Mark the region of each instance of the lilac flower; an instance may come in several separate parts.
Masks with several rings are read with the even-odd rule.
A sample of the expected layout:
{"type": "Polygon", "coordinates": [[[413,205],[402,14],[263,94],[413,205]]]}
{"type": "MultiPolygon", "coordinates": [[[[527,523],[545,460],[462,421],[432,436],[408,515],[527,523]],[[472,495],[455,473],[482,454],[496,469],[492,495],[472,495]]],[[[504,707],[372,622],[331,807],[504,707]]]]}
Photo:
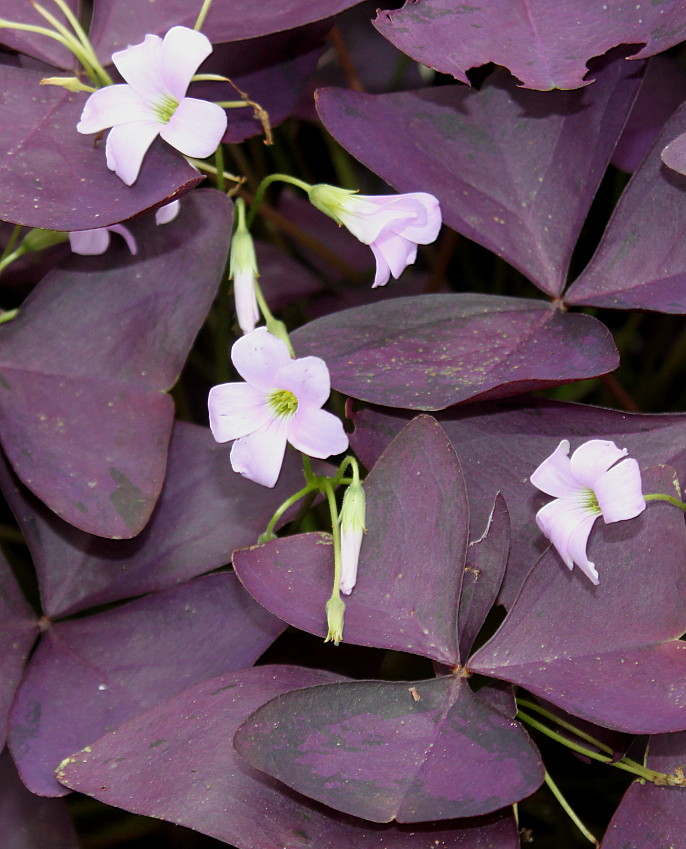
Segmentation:
{"type": "Polygon", "coordinates": [[[225,111],[216,104],[184,96],[196,70],[212,51],[211,42],[201,33],[185,27],[177,26],[169,30],[163,39],[155,35],[146,35],[143,42],[113,54],[112,60],[126,83],[97,89],[87,100],[77,130],[83,134],[97,133],[111,127],[106,144],[107,165],[128,185],[132,185],[138,176],[143,158],[153,141],[158,135],[186,156],[204,158],[215,151],[226,129],[227,120],[225,111]]]}
{"type": "Polygon", "coordinates": [[[345,227],[363,243],[370,245],[376,260],[376,272],[373,287],[386,285],[391,275],[397,279],[408,265],[415,262],[418,244],[429,244],[437,238],[442,222],[439,201],[432,195],[425,192],[385,196],[364,196],[352,191],[328,185],[320,184],[311,187],[308,192],[311,203],[345,227]]]}
{"type": "Polygon", "coordinates": [[[236,440],[231,451],[231,464],[235,471],[264,486],[273,487],[278,479],[287,442],[303,453],[322,459],[345,450],[349,444],[340,419],[321,409],[330,394],[330,382],[328,368],[322,360],[311,356],[293,360],[285,343],[261,327],[234,342],[231,355],[234,366],[246,382],[221,384],[212,388],[209,395],[209,416],[212,433],[218,442],[236,440]]]}
{"type": "Polygon", "coordinates": [[[124,225],[114,224],[107,227],[93,229],[89,230],[73,231],[68,234],[71,250],[75,253],[86,256],[103,254],[109,247],[111,231],[123,237],[132,255],[137,255],[137,246],[134,236],[124,225]]]}
{"type": "Polygon", "coordinates": [[[601,514],[606,524],[637,517],[645,508],[646,503],[642,493],[640,469],[635,459],[627,459],[617,462],[628,453],[626,449],[620,449],[611,441],[591,440],[583,444],[569,458],[570,442],[563,439],[555,452],[535,470],[530,479],[536,487],[556,499],[540,509],[536,517],[538,526],[555,547],[570,570],[575,563],[595,585],[599,583],[597,570],[586,554],[586,545],[594,522],[601,514]]]}

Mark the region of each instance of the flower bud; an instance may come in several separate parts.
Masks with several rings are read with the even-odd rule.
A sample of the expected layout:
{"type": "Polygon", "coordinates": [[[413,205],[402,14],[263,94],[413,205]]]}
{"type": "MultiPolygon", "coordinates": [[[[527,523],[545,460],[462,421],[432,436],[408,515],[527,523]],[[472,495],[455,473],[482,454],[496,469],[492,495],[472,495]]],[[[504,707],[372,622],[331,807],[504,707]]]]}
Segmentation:
{"type": "Polygon", "coordinates": [[[343,636],[344,618],[345,604],[339,595],[334,595],[326,602],[326,608],[328,631],[325,642],[333,641],[335,646],[338,646],[343,636]]]}
{"type": "Polygon", "coordinates": [[[32,229],[24,238],[21,243],[22,253],[40,251],[48,248],[68,240],[68,233],[44,229],[32,229]]]}
{"type": "Polygon", "coordinates": [[[359,557],[363,535],[365,531],[366,511],[366,497],[361,483],[352,482],[347,489],[344,496],[339,519],[341,536],[341,567],[340,590],[344,595],[349,595],[356,584],[359,557]]]}
{"type": "Polygon", "coordinates": [[[234,295],[236,312],[238,323],[244,334],[253,331],[260,315],[255,292],[255,285],[258,274],[258,268],[253,239],[248,230],[240,225],[234,234],[231,242],[230,259],[230,277],[234,282],[234,295]]]}

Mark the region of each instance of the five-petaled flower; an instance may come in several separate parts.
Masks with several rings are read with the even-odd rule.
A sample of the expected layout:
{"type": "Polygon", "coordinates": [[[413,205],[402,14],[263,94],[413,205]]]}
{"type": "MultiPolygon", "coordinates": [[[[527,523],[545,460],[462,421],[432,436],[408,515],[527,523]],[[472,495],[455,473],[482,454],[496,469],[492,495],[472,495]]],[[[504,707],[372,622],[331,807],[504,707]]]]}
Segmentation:
{"type": "Polygon", "coordinates": [[[442,222],[439,202],[433,195],[423,192],[384,196],[364,196],[352,191],[329,185],[319,184],[311,187],[308,192],[311,203],[345,227],[363,243],[370,245],[376,260],[376,272],[373,287],[384,286],[392,276],[397,279],[408,265],[415,262],[418,244],[429,244],[437,238],[442,222]]]}
{"type": "Polygon", "coordinates": [[[530,477],[531,483],[556,499],[540,509],[536,516],[538,526],[555,547],[570,570],[575,563],[594,584],[599,584],[598,574],[594,564],[587,559],[586,546],[594,522],[601,514],[606,524],[634,518],[645,509],[646,503],[642,493],[641,476],[638,464],[635,459],[620,459],[627,455],[627,449],[620,449],[611,441],[591,440],[584,443],[569,457],[570,444],[568,440],[562,440],[555,452],[542,462],[530,477]]]}
{"type": "Polygon", "coordinates": [[[143,42],[113,54],[112,61],[127,84],[109,85],[92,93],[85,104],[77,130],[83,134],[97,133],[111,127],[106,144],[106,164],[128,185],[132,185],[138,176],[143,158],[153,141],[158,135],[186,156],[204,158],[215,151],[226,129],[227,121],[226,112],[217,104],[184,96],[196,70],[212,51],[212,44],[202,33],[178,25],[169,30],[163,39],[156,35],[147,34],[143,42]]]}
{"type": "Polygon", "coordinates": [[[212,388],[209,395],[210,428],[217,442],[235,440],[230,457],[233,470],[264,486],[273,487],[278,479],[287,442],[305,454],[322,459],[345,451],[349,441],[340,420],[321,408],[330,394],[329,370],[323,360],[312,356],[292,359],[285,343],[261,327],[242,337],[234,343],[231,354],[233,364],[246,383],[221,384],[212,388]]]}

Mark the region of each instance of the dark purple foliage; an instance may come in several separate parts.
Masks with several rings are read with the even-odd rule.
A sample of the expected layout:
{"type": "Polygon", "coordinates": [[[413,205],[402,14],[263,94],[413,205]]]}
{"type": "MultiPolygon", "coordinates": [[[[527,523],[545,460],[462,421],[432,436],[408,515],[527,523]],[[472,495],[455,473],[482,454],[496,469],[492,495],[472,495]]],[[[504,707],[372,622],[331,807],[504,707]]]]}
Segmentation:
{"type": "Polygon", "coordinates": [[[59,777],[67,786],[121,807],[186,825],[244,849],[281,849],[286,845],[298,849],[315,846],[327,849],[374,847],[381,849],[413,849],[422,841],[455,849],[515,849],[518,841],[513,818],[507,814],[447,824],[423,823],[415,827],[381,826],[336,813],[290,790],[281,783],[257,771],[236,755],[231,742],[234,732],[257,706],[288,691],[337,680],[332,674],[286,666],[265,666],[207,681],[157,706],[74,756],[60,768],[59,777]]]}
{"type": "Polygon", "coordinates": [[[140,251],[134,258],[123,245],[115,245],[102,257],[74,257],[47,275],[27,299],[18,318],[0,328],[0,417],[2,446],[19,477],[61,517],[87,532],[118,538],[135,536],[145,526],[157,499],[165,473],[167,449],[173,418],[173,403],[165,393],[175,381],[218,288],[224,270],[231,228],[231,205],[221,193],[208,189],[185,199],[178,220],[158,228],[150,219],[136,230],[140,251]]]}
{"type": "Polygon", "coordinates": [[[642,57],[654,55],[681,41],[686,33],[686,12],[680,0],[664,0],[658,3],[626,3],[621,0],[609,0],[603,3],[590,3],[585,0],[567,0],[563,5],[554,0],[483,0],[476,3],[456,3],[451,0],[408,0],[400,11],[379,11],[375,25],[392,43],[418,61],[467,82],[466,73],[470,68],[492,62],[505,66],[528,88],[546,90],[554,88],[571,89],[586,85],[595,78],[593,72],[586,78],[588,60],[606,53],[609,49],[621,44],[644,45],[638,55],[642,57]]]}

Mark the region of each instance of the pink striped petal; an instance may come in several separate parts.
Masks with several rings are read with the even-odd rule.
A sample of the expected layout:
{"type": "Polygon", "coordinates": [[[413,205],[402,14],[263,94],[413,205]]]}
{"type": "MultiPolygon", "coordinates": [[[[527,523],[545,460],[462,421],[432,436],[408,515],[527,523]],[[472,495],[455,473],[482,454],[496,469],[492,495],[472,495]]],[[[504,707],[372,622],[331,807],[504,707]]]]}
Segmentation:
{"type": "Polygon", "coordinates": [[[245,437],[238,439],[233,445],[230,457],[232,467],[234,471],[255,482],[267,487],[273,487],[278,479],[283,461],[286,443],[287,418],[270,418],[265,426],[245,437]]]}
{"type": "Polygon", "coordinates": [[[179,101],[183,99],[193,76],[201,64],[212,52],[212,45],[208,38],[202,33],[183,26],[175,26],[169,30],[164,37],[161,53],[161,75],[166,89],[179,101]]]}
{"type": "Polygon", "coordinates": [[[630,457],[622,461],[608,471],[597,480],[594,489],[605,523],[610,523],[635,518],[647,507],[642,491],[641,473],[637,461],[630,457]]]}
{"type": "Polygon", "coordinates": [[[245,383],[228,383],[213,387],[210,391],[208,401],[210,429],[216,441],[225,442],[243,437],[265,426],[272,417],[264,393],[245,383]]]}
{"type": "Polygon", "coordinates": [[[132,123],[121,124],[112,128],[108,135],[106,146],[106,159],[108,168],[116,173],[125,184],[132,185],[137,179],[144,156],[152,143],[159,133],[160,124],[156,122],[149,122],[137,121],[132,123]]]}
{"type": "Polygon", "coordinates": [[[234,343],[231,353],[231,359],[237,371],[249,384],[266,392],[275,389],[274,378],[279,369],[291,361],[290,353],[285,343],[268,332],[266,328],[261,327],[242,337],[234,343]]]}
{"type": "Polygon", "coordinates": [[[180,102],[169,123],[162,125],[160,129],[161,137],[184,155],[196,158],[204,158],[214,153],[226,130],[227,124],[227,113],[217,104],[193,98],[185,98],[180,102]]]}
{"type": "Polygon", "coordinates": [[[287,420],[288,426],[287,434],[288,440],[295,448],[312,457],[323,459],[343,452],[348,448],[349,442],[341,421],[336,416],[323,410],[299,407],[296,413],[287,420]]]}

